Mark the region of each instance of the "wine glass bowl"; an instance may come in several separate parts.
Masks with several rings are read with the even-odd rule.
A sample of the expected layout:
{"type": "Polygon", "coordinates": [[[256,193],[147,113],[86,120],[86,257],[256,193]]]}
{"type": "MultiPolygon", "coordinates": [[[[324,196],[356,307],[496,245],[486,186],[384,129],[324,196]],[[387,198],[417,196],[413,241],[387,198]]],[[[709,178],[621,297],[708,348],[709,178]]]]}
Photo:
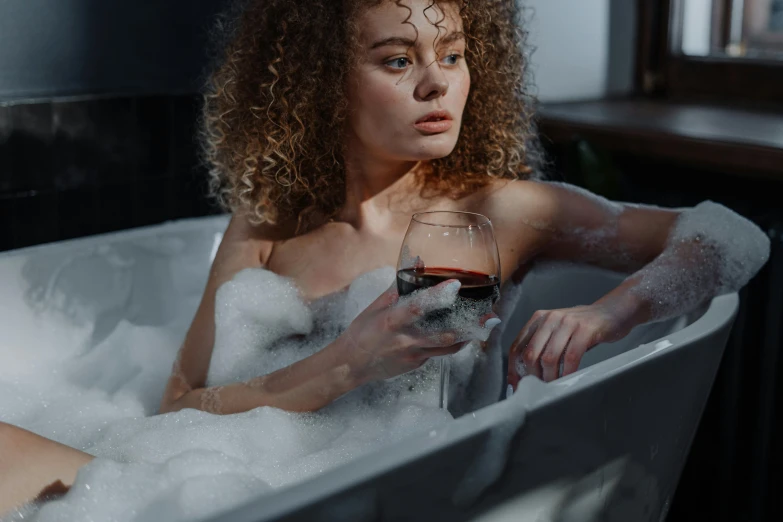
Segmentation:
{"type": "MultiPolygon", "coordinates": [[[[451,310],[440,310],[428,313],[423,321],[442,319],[459,308],[461,318],[469,317],[475,321],[492,311],[492,307],[501,295],[499,290],[501,278],[498,248],[490,219],[480,214],[456,211],[431,211],[413,214],[402,244],[397,265],[397,285],[400,296],[408,295],[420,289],[430,287],[451,279],[458,279],[461,284],[456,301],[451,310]]],[[[441,383],[440,406],[447,409],[449,364],[447,356],[441,359],[441,383]]]]}
{"type": "Polygon", "coordinates": [[[407,295],[418,289],[433,286],[449,279],[458,279],[462,284],[459,293],[460,298],[478,301],[489,301],[492,305],[499,297],[500,271],[499,255],[491,222],[487,217],[476,213],[449,211],[431,211],[413,215],[402,244],[397,266],[397,282],[400,295],[407,295]]]}

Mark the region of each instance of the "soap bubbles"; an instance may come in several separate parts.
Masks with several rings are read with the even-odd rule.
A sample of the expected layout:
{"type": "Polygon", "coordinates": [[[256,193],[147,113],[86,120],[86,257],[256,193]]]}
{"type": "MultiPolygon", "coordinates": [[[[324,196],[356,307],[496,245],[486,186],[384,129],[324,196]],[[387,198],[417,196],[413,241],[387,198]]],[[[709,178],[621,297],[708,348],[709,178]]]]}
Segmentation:
{"type": "MultiPolygon", "coordinates": [[[[315,413],[294,413],[267,406],[228,416],[190,409],[155,416],[169,372],[196,306],[196,300],[177,310],[170,310],[166,324],[136,324],[132,319],[119,317],[94,345],[89,344],[94,327],[78,313],[79,323],[59,321],[59,335],[47,339],[53,344],[29,354],[11,371],[0,371],[0,418],[98,457],[81,469],[69,494],[40,506],[30,505],[4,519],[49,521],[67,519],[106,521],[143,520],[193,520],[215,514],[249,500],[312,477],[415,434],[442,427],[453,421],[452,415],[438,407],[439,377],[436,361],[431,360],[413,372],[357,388],[315,413]],[[49,361],[52,350],[61,350],[59,356],[49,361]]],[[[305,304],[292,281],[263,269],[245,269],[218,290],[216,298],[216,340],[208,378],[211,385],[219,386],[249,379],[281,369],[322,349],[339,335],[361,311],[391,285],[396,274],[391,266],[360,276],[348,289],[305,304]]],[[[481,350],[470,345],[457,355],[464,361],[455,367],[455,380],[467,379],[481,350]]],[[[46,323],[55,311],[40,308],[18,312],[23,324],[46,323]]],[[[22,341],[2,346],[2,364],[26,348],[22,341]]],[[[208,397],[207,410],[220,411],[220,392],[208,397]]],[[[126,273],[128,264],[116,263],[113,269],[126,273]]]]}

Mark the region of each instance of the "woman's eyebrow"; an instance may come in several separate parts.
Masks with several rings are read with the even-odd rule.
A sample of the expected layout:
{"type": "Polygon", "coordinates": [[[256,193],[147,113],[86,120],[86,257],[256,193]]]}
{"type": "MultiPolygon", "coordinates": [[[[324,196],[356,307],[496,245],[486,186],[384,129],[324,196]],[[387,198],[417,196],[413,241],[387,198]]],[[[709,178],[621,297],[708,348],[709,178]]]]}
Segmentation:
{"type": "MultiPolygon", "coordinates": [[[[411,47],[415,45],[415,41],[406,37],[395,36],[380,40],[372,44],[370,48],[372,50],[385,46],[402,46],[411,47]]],[[[465,34],[461,31],[456,31],[448,34],[438,41],[438,45],[448,45],[459,39],[465,39],[465,34]]]]}

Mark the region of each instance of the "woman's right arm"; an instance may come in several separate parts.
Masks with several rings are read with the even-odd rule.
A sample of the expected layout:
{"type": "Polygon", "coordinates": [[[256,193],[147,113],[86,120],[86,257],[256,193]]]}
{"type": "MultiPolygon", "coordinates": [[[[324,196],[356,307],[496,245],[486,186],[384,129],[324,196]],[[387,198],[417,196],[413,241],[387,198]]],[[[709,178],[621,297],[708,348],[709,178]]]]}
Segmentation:
{"type": "Polygon", "coordinates": [[[456,353],[463,345],[455,331],[419,331],[413,325],[427,313],[438,307],[437,303],[446,304],[453,301],[459,288],[459,282],[447,281],[425,291],[421,296],[429,298],[424,302],[414,299],[398,304],[399,297],[394,284],[357,317],[340,337],[316,354],[270,374],[257,377],[249,381],[207,388],[199,387],[190,389],[174,397],[172,392],[179,385],[173,375],[160,414],[187,408],[192,408],[220,414],[238,413],[263,406],[270,406],[291,411],[301,412],[318,410],[353,389],[368,382],[393,377],[417,368],[431,357],[456,353]]]}
{"type": "Polygon", "coordinates": [[[159,408],[159,414],[173,411],[185,406],[176,407],[189,395],[186,402],[192,402],[192,396],[201,393],[205,385],[215,339],[215,297],[218,288],[241,270],[252,267],[261,268],[268,258],[272,247],[272,241],[264,237],[260,228],[252,225],[243,217],[233,216],[225,232],[211,268],[202,299],[176,359],[159,408]]]}
{"type": "Polygon", "coordinates": [[[262,406],[270,406],[297,412],[317,410],[364,383],[396,376],[419,367],[430,357],[456,353],[463,345],[456,331],[421,331],[414,326],[424,315],[435,309],[450,306],[457,297],[460,282],[451,280],[422,291],[419,298],[408,299],[400,304],[395,283],[356,318],[341,336],[316,354],[270,374],[256,377],[247,382],[205,388],[215,335],[214,315],[216,290],[243,268],[262,266],[269,256],[271,242],[257,238],[258,231],[238,218],[234,218],[228,228],[216,256],[201,303],[175,363],[159,411],[165,413],[191,408],[222,414],[238,413],[262,406]]]}

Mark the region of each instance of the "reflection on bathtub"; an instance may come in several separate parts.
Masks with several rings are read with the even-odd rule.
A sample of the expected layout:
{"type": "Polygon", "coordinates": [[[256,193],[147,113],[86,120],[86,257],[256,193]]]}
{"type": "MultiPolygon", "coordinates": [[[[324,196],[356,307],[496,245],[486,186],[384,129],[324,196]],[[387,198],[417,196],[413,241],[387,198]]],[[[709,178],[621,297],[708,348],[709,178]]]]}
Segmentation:
{"type": "Polygon", "coordinates": [[[653,507],[659,503],[657,481],[642,466],[627,456],[611,461],[590,473],[578,478],[566,478],[545,485],[513,498],[476,518],[474,522],[596,522],[604,520],[635,521],[648,520],[653,507]],[[624,498],[623,502],[612,501],[618,497],[624,498]]]}
{"type": "Polygon", "coordinates": [[[490,431],[489,435],[468,469],[452,496],[452,501],[456,506],[465,508],[473,504],[480,495],[499,478],[505,467],[513,438],[524,424],[526,411],[525,409],[524,392],[527,387],[522,387],[516,399],[512,398],[508,399],[507,405],[513,405],[511,413],[504,422],[493,427],[490,431]]]}
{"type": "Polygon", "coordinates": [[[214,261],[216,255],[222,240],[223,236],[223,232],[215,232],[213,239],[212,247],[209,258],[210,262],[214,261]]]}

